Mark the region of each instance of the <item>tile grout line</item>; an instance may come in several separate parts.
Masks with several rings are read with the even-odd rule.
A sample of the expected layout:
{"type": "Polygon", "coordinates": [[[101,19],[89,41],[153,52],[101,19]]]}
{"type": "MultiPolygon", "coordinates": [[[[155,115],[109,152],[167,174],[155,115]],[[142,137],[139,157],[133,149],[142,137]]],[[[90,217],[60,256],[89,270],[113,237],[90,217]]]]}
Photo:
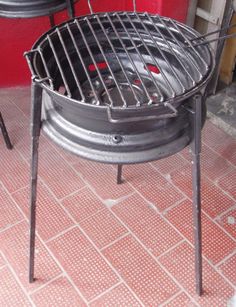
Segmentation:
{"type": "Polygon", "coordinates": [[[93,303],[104,295],[115,289],[117,287],[125,283],[121,280],[119,282],[103,292],[103,293],[100,294],[91,300],[89,301],[88,305],[92,304],[93,303]]]}
{"type": "MultiPolygon", "coordinates": [[[[147,248],[137,236],[131,231],[131,234],[139,244],[146,252],[158,265],[158,266],[162,268],[163,270],[169,277],[179,288],[181,290],[186,293],[188,297],[192,298],[190,294],[188,292],[177,280],[160,262],[147,248]]],[[[115,212],[114,214],[124,227],[125,225],[121,219],[120,221],[120,218],[116,216],[115,212]]],[[[187,240],[182,240],[185,241],[187,240]]]]}
{"type": "MultiPolygon", "coordinates": [[[[233,288],[235,288],[235,286],[230,282],[226,276],[220,272],[216,266],[211,263],[211,261],[209,261],[207,257],[203,255],[203,259],[210,265],[212,269],[218,273],[225,281],[226,282],[233,288]]],[[[164,215],[163,218],[163,219],[178,232],[181,237],[195,250],[195,245],[190,242],[175,226],[171,223],[170,222],[164,215]]],[[[142,194],[137,191],[138,194],[145,200],[145,199],[142,194]]],[[[147,252],[151,254],[147,248],[147,252]]],[[[136,237],[135,234],[134,236],[136,237]]],[[[160,255],[159,258],[161,257],[160,255]]],[[[158,262],[159,264],[159,259],[158,262]]],[[[171,272],[170,274],[172,275],[171,272]]],[[[141,243],[142,245],[142,242],[141,243]]],[[[154,258],[154,255],[153,256],[154,258]]],[[[187,293],[187,290],[186,291],[187,293]]],[[[194,301],[195,303],[195,300],[194,301]]]]}
{"type": "Polygon", "coordinates": [[[175,294],[169,299],[157,307],[164,307],[169,303],[170,303],[176,298],[183,293],[186,294],[181,290],[175,294]]]}
{"type": "Polygon", "coordinates": [[[56,280],[62,277],[65,277],[62,271],[61,273],[49,280],[48,281],[37,288],[36,288],[31,291],[29,291],[29,295],[31,296],[38,292],[39,292],[46,287],[56,280]]]}
{"type": "Polygon", "coordinates": [[[3,252],[2,255],[6,263],[6,267],[8,267],[17,283],[20,287],[28,299],[32,306],[36,306],[35,305],[26,289],[23,285],[19,278],[18,277],[18,276],[13,268],[7,258],[4,254],[3,252]]]}
{"type": "Polygon", "coordinates": [[[141,306],[145,307],[144,306],[142,302],[136,294],[129,286],[121,276],[120,274],[112,265],[103,254],[92,240],[83,229],[79,224],[78,227],[80,230],[91,244],[96,251],[98,252],[102,259],[106,262],[113,272],[118,277],[120,281],[124,282],[127,286],[127,287],[130,291],[135,297],[141,305],[141,306]]]}
{"type": "Polygon", "coordinates": [[[7,231],[21,223],[25,221],[24,217],[23,219],[20,220],[10,225],[9,225],[6,227],[2,229],[0,229],[0,234],[5,233],[3,232],[7,231]]]}
{"type": "Polygon", "coordinates": [[[219,269],[219,267],[229,260],[231,258],[236,255],[236,248],[233,252],[228,255],[214,266],[217,266],[215,267],[219,269]]]}

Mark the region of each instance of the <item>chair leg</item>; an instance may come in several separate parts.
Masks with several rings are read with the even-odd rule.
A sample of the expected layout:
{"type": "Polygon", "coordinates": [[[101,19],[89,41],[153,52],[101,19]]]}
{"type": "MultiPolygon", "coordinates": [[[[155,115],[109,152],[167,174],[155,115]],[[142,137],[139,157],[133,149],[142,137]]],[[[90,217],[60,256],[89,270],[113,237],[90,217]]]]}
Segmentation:
{"type": "Polygon", "coordinates": [[[4,140],[6,144],[7,148],[11,150],[13,147],[10,140],[5,124],[1,113],[0,111],[0,126],[3,136],[4,140]]]}
{"type": "Polygon", "coordinates": [[[74,12],[74,4],[73,0],[66,0],[67,4],[68,14],[70,18],[74,18],[75,13],[74,12]]]}
{"type": "Polygon", "coordinates": [[[30,239],[29,262],[29,281],[31,284],[34,280],[34,271],[35,249],[35,242],[36,220],[36,208],[37,186],[38,162],[38,150],[39,140],[41,125],[41,118],[42,96],[42,88],[33,82],[32,87],[32,98],[31,121],[31,138],[32,136],[31,143],[31,170],[30,203],[30,239]]]}
{"type": "Polygon", "coordinates": [[[117,171],[117,184],[122,184],[122,165],[120,164],[118,164],[117,171]]]}
{"type": "Polygon", "coordinates": [[[193,161],[192,166],[192,174],[193,196],[193,211],[194,227],[195,249],[195,265],[196,291],[199,296],[201,296],[203,292],[202,283],[202,241],[201,218],[201,201],[200,168],[200,163],[201,141],[201,131],[202,101],[202,96],[198,94],[194,98],[193,105],[194,103],[193,110],[194,108],[193,121],[193,140],[191,145],[192,157],[193,161]]]}
{"type": "Polygon", "coordinates": [[[50,14],[49,17],[50,25],[52,29],[55,25],[55,19],[53,14],[50,14]]]}

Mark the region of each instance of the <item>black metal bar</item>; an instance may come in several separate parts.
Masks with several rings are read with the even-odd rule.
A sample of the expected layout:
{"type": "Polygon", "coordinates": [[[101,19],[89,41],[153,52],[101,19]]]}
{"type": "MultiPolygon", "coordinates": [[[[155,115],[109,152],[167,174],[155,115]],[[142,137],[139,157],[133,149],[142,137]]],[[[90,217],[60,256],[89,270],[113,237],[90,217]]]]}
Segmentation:
{"type": "Polygon", "coordinates": [[[56,31],[60,41],[63,49],[64,51],[68,62],[73,76],[76,83],[77,87],[79,91],[83,102],[85,101],[85,98],[78,78],[77,75],[75,68],[72,62],[68,51],[66,47],[66,45],[59,29],[60,28],[56,28],[56,31]]]}
{"type": "Polygon", "coordinates": [[[64,69],[62,67],[60,63],[59,56],[58,58],[57,52],[55,48],[51,39],[50,35],[48,33],[47,38],[50,46],[56,62],[61,75],[63,81],[67,92],[68,97],[72,98],[71,97],[71,93],[68,82],[67,81],[64,73],[64,69]]]}
{"type": "Polygon", "coordinates": [[[102,46],[101,45],[97,36],[91,24],[91,23],[87,17],[86,19],[87,23],[90,29],[97,44],[106,63],[107,63],[108,67],[109,70],[113,79],[118,90],[124,106],[127,106],[127,103],[125,99],[119,84],[114,73],[111,68],[111,65],[109,65],[109,60],[104,51],[102,46]]]}
{"type": "Polygon", "coordinates": [[[53,28],[55,25],[55,19],[53,14],[50,14],[49,16],[50,26],[53,28]]]}
{"type": "MultiPolygon", "coordinates": [[[[151,98],[148,92],[147,91],[143,81],[142,77],[139,72],[138,69],[135,64],[134,61],[128,51],[122,39],[122,38],[118,32],[113,21],[112,20],[109,14],[106,14],[106,16],[108,19],[111,25],[113,30],[121,45],[123,50],[126,54],[132,66],[138,77],[141,82],[143,89],[145,90],[145,94],[146,94],[150,102],[151,100],[151,98]]],[[[137,105],[141,105],[141,103],[138,98],[137,105]]]]}
{"type": "Polygon", "coordinates": [[[195,250],[195,269],[196,287],[196,291],[199,296],[201,296],[203,292],[202,285],[202,241],[201,218],[201,186],[200,179],[201,181],[200,170],[200,164],[201,142],[201,131],[202,123],[201,125],[202,109],[202,97],[199,93],[193,97],[193,107],[194,111],[193,118],[193,140],[191,145],[192,157],[193,161],[192,166],[192,174],[193,196],[193,210],[194,228],[195,250]]]}
{"type": "MultiPolygon", "coordinates": [[[[138,102],[139,99],[138,98],[127,75],[125,71],[125,68],[122,63],[118,56],[117,52],[116,52],[114,47],[110,39],[109,38],[108,33],[107,35],[106,30],[103,25],[99,16],[97,15],[96,14],[96,18],[106,38],[119,64],[121,68],[122,72],[124,75],[129,85],[133,95],[136,101],[138,102]]],[[[126,103],[125,107],[127,105],[126,103]]]]}
{"type": "Polygon", "coordinates": [[[70,18],[74,18],[75,13],[74,10],[74,5],[73,0],[66,0],[67,6],[68,14],[70,18]]]}
{"type": "Polygon", "coordinates": [[[117,171],[117,184],[122,184],[122,166],[124,165],[118,164],[117,171]]]}
{"type": "Polygon", "coordinates": [[[41,127],[41,118],[42,96],[42,88],[37,83],[33,82],[32,85],[32,95],[31,118],[31,175],[30,198],[30,241],[29,264],[29,281],[31,284],[34,280],[34,272],[35,250],[35,242],[36,220],[36,209],[37,185],[38,163],[38,151],[39,139],[41,127]]]}
{"type": "Polygon", "coordinates": [[[67,22],[66,27],[73,43],[73,45],[75,49],[77,55],[82,65],[88,81],[93,92],[97,101],[97,104],[99,104],[99,98],[91,80],[89,73],[83,60],[83,58],[80,51],[78,47],[74,36],[72,32],[68,23],[67,22]]]}
{"type": "Polygon", "coordinates": [[[0,128],[2,132],[4,140],[6,144],[7,148],[11,150],[13,147],[10,140],[5,124],[1,113],[0,111],[0,128]]]}

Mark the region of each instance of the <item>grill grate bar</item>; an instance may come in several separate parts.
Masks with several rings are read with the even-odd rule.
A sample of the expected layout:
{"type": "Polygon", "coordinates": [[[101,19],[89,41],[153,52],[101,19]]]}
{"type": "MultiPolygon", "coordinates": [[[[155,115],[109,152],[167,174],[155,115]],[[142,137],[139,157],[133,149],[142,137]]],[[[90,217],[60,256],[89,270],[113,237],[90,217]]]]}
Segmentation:
{"type": "Polygon", "coordinates": [[[61,34],[60,30],[57,28],[56,27],[56,31],[58,35],[60,41],[64,51],[70,67],[75,81],[79,91],[82,98],[82,102],[86,101],[85,100],[85,96],[84,95],[79,81],[73,64],[72,63],[67,49],[65,45],[65,43],[61,34]]]}
{"type": "Polygon", "coordinates": [[[139,100],[136,94],[130,81],[128,76],[127,75],[124,67],[113,45],[108,35],[107,34],[105,29],[101,21],[100,16],[96,15],[96,18],[107,40],[115,56],[122,71],[122,72],[126,79],[128,83],[134,97],[137,103],[138,103],[139,100]]]}
{"type": "Polygon", "coordinates": [[[99,103],[99,99],[97,95],[97,93],[92,82],[91,81],[91,77],[90,79],[89,73],[83,60],[83,58],[76,43],[75,37],[74,36],[72,32],[68,23],[67,22],[66,27],[70,36],[76,52],[78,56],[83,68],[86,75],[87,79],[94,94],[97,101],[97,103],[99,103]]]}
{"type": "MultiPolygon", "coordinates": [[[[138,34],[138,35],[141,40],[143,44],[143,45],[152,59],[153,63],[159,68],[162,76],[165,81],[171,92],[171,96],[174,97],[175,95],[175,91],[168,79],[168,78],[164,72],[161,65],[159,65],[159,63],[157,59],[155,58],[150,50],[148,45],[144,42],[143,38],[142,38],[133,22],[131,21],[131,23],[135,29],[138,34]]],[[[132,19],[129,17],[130,21],[132,19]]]]}
{"type": "MultiPolygon", "coordinates": [[[[165,19],[163,19],[158,16],[158,17],[160,21],[164,27],[168,32],[172,38],[173,38],[175,42],[179,47],[185,56],[185,57],[189,59],[196,69],[199,74],[200,78],[204,77],[203,76],[200,69],[199,68],[196,63],[193,59],[193,58],[189,56],[189,55],[186,51],[182,44],[180,44],[179,40],[176,38],[175,33],[176,32],[170,31],[170,30],[168,26],[164,20],[165,19]]],[[[192,81],[194,81],[194,85],[196,84],[195,80],[192,81]]],[[[169,20],[170,22],[170,19],[169,20]]]]}
{"type": "Polygon", "coordinates": [[[181,34],[185,41],[186,42],[190,45],[188,46],[192,48],[191,49],[195,54],[201,61],[204,65],[207,69],[208,67],[208,65],[203,58],[203,56],[202,58],[198,52],[197,52],[196,48],[188,38],[185,34],[184,36],[183,30],[182,32],[181,30],[177,23],[175,23],[172,19],[168,19],[172,22],[171,23],[178,32],[179,33],[181,34]]]}
{"type": "MultiPolygon", "coordinates": [[[[84,42],[91,59],[92,59],[93,64],[96,69],[98,75],[106,93],[111,104],[112,107],[113,105],[113,101],[109,91],[104,81],[99,69],[92,52],[90,46],[89,46],[83,30],[79,23],[77,19],[75,19],[75,24],[76,24],[84,42]]],[[[100,101],[101,100],[98,100],[98,104],[100,101]]],[[[84,62],[83,58],[82,61],[84,62]]]]}
{"type": "MultiPolygon", "coordinates": [[[[193,85],[195,85],[196,82],[195,81],[189,72],[186,68],[185,64],[182,61],[180,57],[179,57],[177,52],[175,52],[171,44],[168,40],[167,41],[161,32],[155,24],[148,14],[146,14],[146,16],[150,22],[151,22],[154,27],[160,34],[162,38],[166,43],[169,48],[172,52],[175,57],[181,66],[183,70],[184,71],[185,71],[187,75],[188,75],[191,80],[193,85]]],[[[165,25],[162,21],[159,15],[157,15],[158,21],[163,25],[165,25]]],[[[169,34],[170,32],[171,31],[167,28],[169,27],[165,27],[165,30],[166,28],[169,34]]]]}
{"type": "MultiPolygon", "coordinates": [[[[172,66],[169,60],[165,54],[158,45],[156,41],[150,31],[147,27],[143,22],[138,14],[135,14],[135,15],[138,19],[145,30],[150,36],[151,39],[155,45],[157,49],[160,53],[162,57],[165,61],[171,71],[175,77],[181,87],[183,91],[183,93],[186,89],[179,77],[172,66]]],[[[158,27],[156,29],[160,35],[161,35],[163,39],[166,44],[168,43],[166,39],[162,34],[158,27]]],[[[144,14],[144,16],[147,16],[147,14],[144,14]]]]}
{"type": "MultiPolygon", "coordinates": [[[[106,16],[108,19],[113,29],[113,30],[117,37],[121,45],[129,60],[135,71],[137,75],[137,76],[141,82],[143,88],[147,97],[149,98],[149,104],[152,100],[147,90],[142,77],[139,72],[135,64],[126,47],[114,24],[109,15],[110,14],[106,14],[106,16]]],[[[138,98],[137,105],[140,106],[142,104],[138,98]]]]}
{"type": "MultiPolygon", "coordinates": [[[[135,49],[140,58],[140,59],[142,62],[147,71],[148,74],[152,80],[159,94],[161,99],[159,100],[163,101],[164,98],[157,84],[155,79],[149,69],[145,61],[138,48],[134,42],[130,34],[127,30],[123,22],[118,14],[115,14],[115,15],[118,19],[126,33],[135,49]]],[[[133,28],[134,28],[132,21],[130,19],[126,13],[125,15],[129,20],[133,28]]],[[[151,98],[150,99],[150,105],[153,102],[151,98]]],[[[147,91],[147,90],[144,84],[145,91],[147,91]]],[[[141,34],[140,37],[141,39],[141,34]]],[[[136,32],[137,34],[137,31],[136,32]]]]}
{"type": "Polygon", "coordinates": [[[68,97],[72,98],[71,97],[71,92],[65,76],[63,69],[61,65],[57,54],[54,46],[50,37],[50,35],[47,35],[47,38],[52,51],[57,64],[59,70],[65,86],[67,93],[68,97]]]}
{"type": "Polygon", "coordinates": [[[44,57],[42,50],[40,48],[37,50],[40,55],[42,61],[47,77],[48,78],[51,89],[54,90],[54,86],[53,81],[48,69],[45,58],[44,57]]]}
{"type": "MultiPolygon", "coordinates": [[[[138,36],[146,50],[152,59],[154,63],[156,63],[157,66],[159,66],[152,54],[149,50],[144,41],[142,37],[139,32],[138,32],[136,27],[132,21],[130,17],[127,13],[124,13],[125,17],[126,16],[135,32],[138,36]]],[[[164,97],[163,96],[155,79],[147,66],[146,62],[145,62],[143,57],[140,53],[138,49],[139,48],[136,48],[139,55],[146,69],[154,84],[157,90],[159,95],[160,95],[160,101],[163,101],[164,97]]],[[[159,67],[160,69],[161,71],[161,67],[159,67]]],[[[171,88],[172,90],[172,87],[171,88]]]]}
{"type": "Polygon", "coordinates": [[[90,21],[89,22],[88,18],[85,18],[88,25],[98,46],[105,61],[108,65],[108,70],[109,70],[117,88],[121,98],[125,107],[127,106],[127,103],[122,92],[115,76],[112,70],[110,64],[109,66],[109,61],[103,50],[103,49],[97,37],[96,33],[95,33],[90,21]]]}

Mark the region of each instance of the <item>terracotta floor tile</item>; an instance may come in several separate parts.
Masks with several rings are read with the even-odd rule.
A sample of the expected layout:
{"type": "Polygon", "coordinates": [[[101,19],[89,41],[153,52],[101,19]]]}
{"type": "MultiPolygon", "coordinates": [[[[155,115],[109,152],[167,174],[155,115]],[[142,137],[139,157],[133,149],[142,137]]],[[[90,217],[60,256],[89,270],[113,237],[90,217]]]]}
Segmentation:
{"type": "Polygon", "coordinates": [[[104,209],[104,210],[98,213],[87,219],[80,224],[83,229],[93,242],[100,249],[110,244],[117,239],[123,235],[127,232],[126,228],[118,221],[108,209],[104,209]]]}
{"type": "Polygon", "coordinates": [[[105,200],[113,200],[113,201],[130,194],[133,192],[133,189],[127,181],[122,184],[117,185],[116,180],[117,175],[115,170],[112,165],[107,165],[99,163],[87,161],[87,160],[78,159],[78,162],[74,166],[78,172],[82,174],[83,178],[89,183],[100,197],[105,200]]]}
{"type": "MultiPolygon", "coordinates": [[[[202,176],[201,181],[201,190],[202,208],[211,218],[215,218],[217,216],[221,214],[233,206],[234,206],[235,202],[229,197],[218,187],[209,180],[204,176],[202,176]]],[[[191,167],[187,166],[180,171],[171,173],[171,179],[174,184],[185,193],[188,197],[192,198],[192,184],[191,167]]]]}
{"type": "Polygon", "coordinates": [[[28,252],[29,230],[28,224],[25,222],[23,222],[1,233],[0,234],[0,249],[8,260],[8,261],[13,268],[21,282],[28,291],[39,287],[61,273],[61,271],[53,259],[45,248],[40,242],[39,240],[36,240],[36,247],[35,270],[35,276],[36,280],[33,284],[29,284],[28,279],[28,252]]]}
{"type": "Polygon", "coordinates": [[[1,254],[0,252],[0,268],[4,266],[6,264],[4,259],[1,254]]]}
{"type": "MultiPolygon", "coordinates": [[[[203,246],[203,254],[214,264],[216,264],[222,260],[236,249],[236,243],[222,230],[219,227],[203,214],[202,215],[202,224],[203,246]]],[[[193,243],[193,239],[192,206],[191,202],[187,200],[183,202],[168,212],[166,216],[169,221],[189,240],[193,243]]]]}
{"type": "Polygon", "coordinates": [[[236,286],[236,254],[233,255],[233,256],[228,259],[222,264],[219,266],[219,270],[231,281],[234,286],[236,286]]]}
{"type": "Polygon", "coordinates": [[[0,269],[0,306],[8,307],[17,306],[32,306],[32,305],[27,297],[19,285],[10,271],[7,267],[3,267],[5,268],[0,269]]]}
{"type": "Polygon", "coordinates": [[[105,208],[103,204],[95,194],[87,187],[85,187],[80,190],[74,194],[63,199],[62,202],[63,205],[70,213],[77,222],[80,222],[94,214],[97,213],[105,208]]]}
{"type": "Polygon", "coordinates": [[[213,181],[217,180],[220,177],[225,173],[229,172],[230,171],[232,167],[230,163],[229,163],[223,158],[210,149],[209,147],[203,146],[202,150],[201,159],[201,167],[202,171],[207,177],[213,181]]]}
{"type": "Polygon", "coordinates": [[[236,239],[236,209],[233,209],[226,214],[220,217],[217,221],[230,235],[236,239]]]}
{"type": "Polygon", "coordinates": [[[218,185],[224,190],[230,194],[235,200],[236,198],[236,169],[233,169],[232,171],[224,176],[218,181],[218,185]]]}
{"type": "Polygon", "coordinates": [[[46,152],[40,153],[39,163],[40,167],[39,168],[39,174],[40,176],[52,191],[58,199],[63,198],[72,193],[75,192],[84,186],[84,184],[80,177],[77,174],[65,161],[58,153],[55,149],[51,149],[46,152]]]}
{"type": "Polygon", "coordinates": [[[58,306],[79,307],[86,306],[85,302],[83,300],[79,294],[73,287],[67,279],[66,277],[59,277],[59,278],[50,283],[41,289],[37,291],[31,296],[34,303],[37,307],[52,306],[58,306]]]}
{"type": "Polygon", "coordinates": [[[165,307],[193,307],[197,306],[184,292],[182,293],[177,296],[167,304],[166,303],[165,307]]]}
{"type": "Polygon", "coordinates": [[[5,228],[19,221],[24,219],[23,215],[20,212],[16,205],[7,193],[1,184],[0,185],[0,231],[1,231],[5,228]]]}
{"type": "Polygon", "coordinates": [[[213,269],[207,262],[203,261],[203,285],[204,293],[202,297],[198,297],[198,296],[195,292],[195,284],[194,261],[194,251],[188,243],[183,243],[167,254],[160,258],[160,261],[172,275],[174,275],[177,280],[200,305],[201,306],[226,306],[228,299],[233,296],[234,290],[222,277],[222,276],[213,269]]]}
{"type": "Polygon", "coordinates": [[[149,206],[147,202],[136,193],[112,208],[113,211],[126,225],[139,239],[153,255],[158,256],[169,249],[183,239],[167,222],[166,223],[163,219],[153,208],[149,206]]]}
{"type": "MultiPolygon", "coordinates": [[[[36,226],[40,236],[45,240],[47,240],[55,236],[61,232],[72,226],[74,223],[69,217],[59,204],[57,200],[50,193],[44,185],[39,181],[37,192],[37,226],[36,226]]],[[[29,216],[29,199],[30,195],[29,186],[13,194],[12,195],[15,200],[24,212],[26,216],[29,216]]]]}
{"type": "Polygon", "coordinates": [[[76,227],[63,235],[51,241],[48,245],[67,273],[69,275],[84,297],[89,301],[93,299],[120,281],[118,278],[110,267],[100,254],[96,251],[88,240],[84,236],[78,228],[76,227]]]}
{"type": "Polygon", "coordinates": [[[121,284],[116,287],[100,297],[100,298],[94,301],[88,306],[95,307],[105,307],[103,306],[110,307],[117,306],[121,307],[134,306],[142,306],[136,299],[133,295],[127,288],[124,284],[121,284]]]}
{"type": "Polygon", "coordinates": [[[120,240],[108,248],[104,250],[104,254],[110,262],[118,271],[124,280],[146,306],[154,306],[162,303],[179,291],[178,287],[160,267],[150,255],[130,236],[128,236],[120,240]]]}
{"type": "Polygon", "coordinates": [[[159,211],[163,211],[177,202],[183,199],[184,197],[172,184],[158,173],[151,165],[146,163],[147,164],[132,165],[125,167],[124,172],[124,176],[128,182],[129,182],[150,202],[155,206],[156,206],[159,211]]]}
{"type": "Polygon", "coordinates": [[[169,173],[180,169],[188,163],[180,154],[176,154],[166,158],[152,162],[151,163],[154,167],[164,175],[166,175],[171,174],[169,173]]]}
{"type": "Polygon", "coordinates": [[[29,182],[29,167],[28,165],[19,154],[16,150],[8,150],[5,145],[6,144],[0,144],[1,157],[0,180],[10,193],[15,191],[26,186],[29,182]]]}

